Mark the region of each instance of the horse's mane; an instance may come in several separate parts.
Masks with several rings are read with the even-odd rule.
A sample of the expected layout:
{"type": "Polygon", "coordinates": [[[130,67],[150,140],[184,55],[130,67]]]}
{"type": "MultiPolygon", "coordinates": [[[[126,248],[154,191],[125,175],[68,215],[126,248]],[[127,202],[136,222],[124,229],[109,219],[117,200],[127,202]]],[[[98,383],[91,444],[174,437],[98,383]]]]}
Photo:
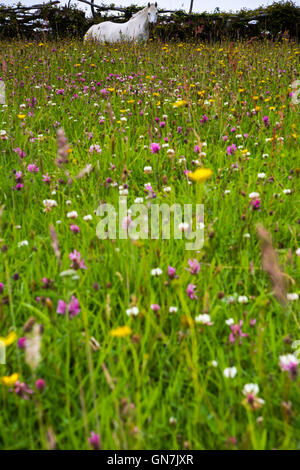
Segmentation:
{"type": "Polygon", "coordinates": [[[133,19],[139,16],[140,16],[145,13],[146,10],[148,10],[148,6],[143,9],[132,15],[133,16],[129,19],[133,19]]]}

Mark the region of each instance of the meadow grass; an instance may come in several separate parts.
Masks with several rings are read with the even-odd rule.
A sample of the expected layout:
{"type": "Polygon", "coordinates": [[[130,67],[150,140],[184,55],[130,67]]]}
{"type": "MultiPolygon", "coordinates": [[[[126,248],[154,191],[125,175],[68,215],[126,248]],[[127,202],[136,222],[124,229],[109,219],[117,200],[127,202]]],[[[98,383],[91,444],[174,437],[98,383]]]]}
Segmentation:
{"type": "Polygon", "coordinates": [[[292,347],[293,341],[300,340],[299,303],[300,258],[299,165],[299,105],[293,103],[291,83],[299,76],[299,45],[284,40],[278,43],[162,44],[98,46],[77,41],[48,43],[1,42],[2,79],[6,85],[6,106],[0,105],[1,206],[0,335],[6,346],[6,364],[0,365],[0,448],[5,449],[85,449],[99,445],[88,441],[92,431],[101,439],[101,449],[298,449],[300,445],[300,402],[297,353],[292,347]],[[185,251],[185,240],[99,240],[96,235],[97,217],[94,212],[102,201],[118,206],[119,195],[128,193],[128,206],[141,197],[144,203],[203,203],[205,207],[205,242],[201,251],[185,251]],[[275,298],[269,276],[263,271],[257,228],[259,222],[270,232],[285,280],[289,301],[282,304],[275,298]],[[212,169],[212,177],[204,183],[190,182],[187,172],[200,167],[212,169]],[[44,327],[42,336],[39,330],[24,325],[31,316],[44,327]],[[74,250],[81,253],[86,269],[69,258],[74,250]],[[61,141],[58,154],[57,131],[62,128],[69,143],[61,141]],[[246,384],[258,384],[251,396],[244,388],[246,384]],[[160,143],[159,152],[151,153],[150,143],[160,143]],[[138,315],[127,314],[127,309],[138,307],[138,315]],[[280,365],[280,356],[288,356],[286,366],[280,365]],[[161,268],[161,275],[150,275],[154,268],[161,268]],[[60,276],[72,266],[77,272],[60,276]],[[176,276],[167,271],[169,266],[176,268],[176,276]],[[76,177],[90,164],[84,177],[76,177]],[[194,272],[188,263],[195,258],[194,272]],[[191,283],[195,293],[186,291],[191,283]],[[153,191],[144,188],[150,182],[153,191]]]}

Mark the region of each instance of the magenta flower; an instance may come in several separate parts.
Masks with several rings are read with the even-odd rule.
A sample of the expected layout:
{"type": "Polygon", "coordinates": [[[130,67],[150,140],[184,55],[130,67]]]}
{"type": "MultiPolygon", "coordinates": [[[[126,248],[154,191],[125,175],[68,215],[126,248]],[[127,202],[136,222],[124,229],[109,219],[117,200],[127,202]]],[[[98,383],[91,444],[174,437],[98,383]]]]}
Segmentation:
{"type": "Polygon", "coordinates": [[[154,312],[158,312],[160,309],[160,305],[158,304],[151,304],[151,308],[154,312]]]}
{"type": "Polygon", "coordinates": [[[198,300],[198,298],[195,294],[196,286],[193,284],[188,284],[187,291],[187,295],[188,293],[189,298],[193,300],[194,299],[198,300]]]}
{"type": "Polygon", "coordinates": [[[72,262],[70,267],[73,269],[77,270],[78,269],[87,269],[87,268],[83,259],[81,259],[81,254],[75,250],[73,252],[69,254],[69,257],[72,262]]]}
{"type": "Polygon", "coordinates": [[[159,153],[159,152],[161,148],[160,144],[158,143],[151,143],[150,145],[150,149],[152,154],[159,153]]]}
{"type": "Polygon", "coordinates": [[[70,226],[71,231],[75,234],[77,234],[81,231],[80,230],[79,226],[73,224],[71,225],[70,226]]]}
{"type": "Polygon", "coordinates": [[[46,387],[46,383],[44,379],[40,378],[36,380],[35,385],[36,389],[40,391],[44,391],[45,387],[46,387]]]}
{"type": "Polygon", "coordinates": [[[13,391],[19,396],[26,400],[30,399],[29,398],[29,395],[33,394],[33,391],[28,387],[26,383],[22,382],[22,384],[18,379],[14,385],[14,390],[10,390],[13,391]]]}
{"type": "Polygon", "coordinates": [[[59,314],[63,314],[61,315],[65,314],[66,310],[66,304],[63,300],[59,300],[58,303],[57,310],[55,311],[59,314]]]}
{"type": "Polygon", "coordinates": [[[69,318],[71,319],[72,318],[80,313],[80,307],[78,299],[74,296],[73,295],[70,302],[68,305],[69,318]]]}
{"type": "Polygon", "coordinates": [[[199,262],[195,259],[191,260],[190,258],[188,261],[190,268],[189,270],[191,274],[195,274],[195,275],[199,273],[200,267],[200,266],[199,262]]]}
{"type": "Polygon", "coordinates": [[[44,174],[42,180],[45,184],[49,184],[51,179],[51,178],[48,174],[47,172],[45,176],[44,174]]]}
{"type": "Polygon", "coordinates": [[[279,364],[282,371],[287,371],[292,379],[296,378],[298,374],[298,368],[299,362],[297,358],[292,354],[286,354],[288,355],[284,355],[280,356],[280,364],[279,364]]]}
{"type": "Polygon", "coordinates": [[[231,343],[234,343],[238,337],[248,337],[248,334],[242,332],[242,328],[243,322],[244,321],[240,320],[239,324],[230,325],[231,332],[229,336],[229,339],[231,343]]]}
{"type": "Polygon", "coordinates": [[[173,266],[168,266],[168,274],[170,279],[174,279],[179,277],[176,274],[176,268],[172,267],[173,266]]]}
{"type": "Polygon", "coordinates": [[[0,283],[0,294],[3,293],[4,289],[4,285],[1,281],[0,283]]]}
{"type": "Polygon", "coordinates": [[[250,203],[250,206],[251,204],[253,210],[258,210],[260,206],[260,201],[261,203],[260,199],[254,198],[256,199],[252,199],[250,203]]]}
{"type": "Polygon", "coordinates": [[[89,443],[91,447],[95,450],[100,450],[101,448],[100,440],[100,436],[93,431],[92,431],[88,440],[89,443]]]}
{"type": "Polygon", "coordinates": [[[269,123],[269,117],[267,116],[263,116],[263,121],[265,125],[268,125],[269,123]]]}
{"type": "Polygon", "coordinates": [[[235,144],[231,144],[233,145],[227,146],[227,153],[228,155],[232,155],[235,154],[235,153],[237,149],[236,145],[235,144]]]}
{"type": "Polygon", "coordinates": [[[26,343],[26,337],[22,337],[18,339],[18,348],[21,349],[25,349],[26,343]]]}
{"type": "Polygon", "coordinates": [[[34,164],[29,164],[27,168],[28,171],[32,173],[36,173],[39,172],[39,168],[34,164]]]}

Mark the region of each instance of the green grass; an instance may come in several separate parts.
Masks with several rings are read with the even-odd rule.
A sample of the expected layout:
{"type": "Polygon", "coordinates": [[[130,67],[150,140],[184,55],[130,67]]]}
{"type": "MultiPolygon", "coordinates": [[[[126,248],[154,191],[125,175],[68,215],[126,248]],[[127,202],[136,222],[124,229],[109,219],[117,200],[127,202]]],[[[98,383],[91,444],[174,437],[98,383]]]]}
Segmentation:
{"type": "Polygon", "coordinates": [[[0,383],[0,448],[5,449],[45,449],[51,447],[50,433],[55,437],[56,449],[87,449],[91,430],[101,435],[102,449],[296,449],[300,448],[299,380],[280,370],[279,356],[294,353],[292,342],[300,339],[299,300],[280,305],[274,297],[270,280],[262,268],[256,225],[261,222],[271,234],[285,276],[287,293],[299,293],[299,191],[299,105],[291,104],[291,84],[299,72],[299,45],[285,41],[279,43],[169,44],[98,46],[66,41],[61,43],[1,43],[2,77],[6,84],[6,107],[0,106],[0,126],[8,138],[0,140],[1,171],[0,280],[5,286],[0,298],[0,337],[14,330],[18,339],[31,334],[23,332],[23,324],[32,316],[44,327],[40,364],[33,371],[16,341],[7,348],[7,365],[0,365],[0,378],[15,373],[35,392],[26,400],[0,383]],[[145,199],[144,184],[150,182],[157,196],[152,202],[181,204],[201,202],[205,205],[205,244],[199,252],[185,251],[185,240],[99,240],[95,233],[99,219],[94,213],[102,200],[118,207],[120,185],[128,184],[128,208],[138,196],[145,199]],[[192,161],[197,160],[206,168],[212,168],[213,176],[204,184],[189,184],[183,170],[195,170],[192,161]],[[72,149],[67,165],[58,166],[56,130],[62,126],[72,149]],[[256,411],[244,405],[243,387],[249,383],[259,384],[258,396],[266,402],[256,411]],[[70,267],[69,255],[74,249],[80,252],[88,269],[77,270],[78,280],[59,275],[70,267]],[[56,313],[58,299],[68,303],[73,294],[79,301],[81,312],[72,319],[56,313]],[[230,327],[224,322],[230,318],[236,323],[243,319],[243,331],[249,336],[229,342],[230,327]],[[166,136],[175,156],[168,155],[166,146],[153,155],[149,148],[151,141],[163,144],[166,136]],[[52,224],[57,234],[61,259],[55,256],[49,231],[52,224]],[[127,337],[112,337],[111,331],[126,324],[132,331],[127,337]],[[210,315],[213,326],[197,324],[194,317],[204,312],[210,315]],[[192,275],[187,268],[190,257],[200,262],[200,274],[192,275]],[[234,294],[248,297],[248,303],[227,303],[224,299],[234,294]],[[260,210],[251,208],[249,193],[259,192],[260,210]],[[81,179],[75,178],[89,162],[95,170],[81,179]],[[196,285],[198,300],[187,297],[187,284],[196,285]],[[224,368],[235,366],[238,374],[232,379],[224,377],[224,368]],[[136,304],[140,312],[137,317],[127,317],[126,308],[136,304]],[[56,199],[57,206],[44,213],[44,199],[56,199]],[[14,170],[22,171],[23,187],[17,191],[14,170]],[[47,382],[44,392],[35,390],[35,379],[42,378],[47,382]],[[54,280],[52,288],[43,289],[42,277],[54,280]],[[178,278],[169,280],[168,266],[175,267],[178,278]],[[233,156],[225,151],[232,143],[239,147],[233,156]],[[193,147],[206,141],[201,157],[193,147]],[[162,268],[162,276],[151,277],[151,269],[162,268]],[[99,145],[103,153],[89,152],[90,145],[99,145]],[[187,106],[173,108],[173,103],[182,98],[187,106]],[[30,162],[40,167],[37,173],[28,172],[30,162]],[[76,236],[70,229],[71,222],[79,226],[80,231],[76,236]],[[78,218],[71,221],[66,213],[77,210],[78,218]],[[100,344],[97,350],[89,345],[91,336],[100,344]],[[14,149],[18,147],[28,155],[21,159],[14,149]],[[144,166],[152,166],[153,174],[144,174],[144,166]],[[51,178],[49,185],[41,181],[47,172],[51,178]],[[153,312],[150,304],[160,304],[159,313],[153,312]],[[170,306],[177,306],[177,313],[169,313],[170,306]],[[116,118],[111,121],[108,102],[116,118]],[[264,125],[263,116],[269,116],[269,125],[264,125]],[[111,88],[104,97],[99,90],[111,88]],[[164,114],[166,126],[159,128],[164,114]],[[209,121],[199,123],[204,114],[209,121]],[[27,239],[27,247],[17,244],[27,239]],[[93,220],[82,220],[89,213],[93,220]],[[178,163],[183,155],[187,163],[178,163]],[[106,182],[109,177],[117,186],[106,182]],[[64,95],[55,92],[64,88],[64,95]]]}

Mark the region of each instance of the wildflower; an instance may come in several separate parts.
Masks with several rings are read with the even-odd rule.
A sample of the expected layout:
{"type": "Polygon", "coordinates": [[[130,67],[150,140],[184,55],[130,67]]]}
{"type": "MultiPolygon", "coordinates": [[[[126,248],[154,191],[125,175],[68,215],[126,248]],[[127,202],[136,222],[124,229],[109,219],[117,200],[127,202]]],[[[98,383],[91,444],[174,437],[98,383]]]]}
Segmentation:
{"type": "Polygon", "coordinates": [[[240,338],[244,337],[248,337],[248,334],[242,332],[242,328],[243,322],[244,321],[240,320],[239,324],[236,324],[230,325],[231,332],[229,336],[229,339],[231,343],[234,343],[237,338],[240,337],[240,338]]]}
{"type": "Polygon", "coordinates": [[[190,171],[187,175],[189,179],[195,182],[198,182],[203,183],[212,176],[212,170],[210,169],[199,168],[192,173],[190,171]]]}
{"type": "Polygon", "coordinates": [[[246,296],[239,296],[238,299],[238,303],[245,304],[243,303],[248,303],[248,297],[246,296]]]}
{"type": "Polygon", "coordinates": [[[237,368],[233,366],[234,367],[225,368],[223,372],[224,377],[229,378],[234,378],[236,376],[237,372],[237,368]]]}
{"type": "Polygon", "coordinates": [[[160,309],[160,305],[158,304],[151,304],[151,308],[154,312],[158,312],[160,309]]]}
{"type": "Polygon", "coordinates": [[[75,250],[69,254],[69,257],[72,262],[70,266],[71,268],[76,270],[79,269],[87,269],[87,268],[83,259],[81,259],[81,254],[75,250]]]}
{"type": "Polygon", "coordinates": [[[20,382],[18,379],[14,384],[14,389],[13,391],[19,396],[26,400],[30,399],[28,398],[30,397],[28,396],[33,394],[33,390],[30,389],[25,382],[20,382]]]}
{"type": "Polygon", "coordinates": [[[78,234],[80,232],[80,228],[76,225],[73,224],[71,225],[70,226],[71,231],[75,234],[78,234]]]}
{"type": "Polygon", "coordinates": [[[151,143],[150,145],[150,149],[152,154],[158,153],[160,151],[161,147],[159,143],[151,143]]]}
{"type": "Polygon", "coordinates": [[[181,222],[178,226],[179,230],[183,232],[188,231],[190,227],[188,223],[186,222],[182,223],[181,222]]]}
{"type": "Polygon", "coordinates": [[[39,168],[34,164],[29,164],[27,168],[28,172],[34,173],[38,173],[39,172],[39,168]]]}
{"type": "Polygon", "coordinates": [[[69,218],[73,219],[78,217],[78,213],[76,211],[72,211],[67,213],[67,218],[69,218]]]}
{"type": "Polygon", "coordinates": [[[174,104],[173,102],[173,107],[176,108],[182,107],[186,105],[187,103],[187,101],[185,100],[180,100],[176,101],[174,104]]]}
{"type": "Polygon", "coordinates": [[[1,281],[0,283],[0,294],[2,294],[4,290],[4,285],[1,281]]]}
{"type": "Polygon", "coordinates": [[[1,383],[4,385],[9,387],[14,385],[18,380],[19,378],[19,374],[17,373],[13,373],[12,375],[8,376],[3,376],[1,379],[1,383]]]}
{"type": "Polygon", "coordinates": [[[129,308],[126,310],[126,314],[129,316],[137,316],[139,313],[139,308],[135,306],[131,308],[129,308]]]}
{"type": "Polygon", "coordinates": [[[131,334],[132,332],[131,328],[128,326],[121,326],[114,329],[110,332],[111,336],[116,337],[125,337],[131,334]]]}
{"type": "Polygon", "coordinates": [[[84,222],[85,221],[89,221],[92,220],[92,215],[89,214],[83,217],[84,222]]]}
{"type": "Polygon", "coordinates": [[[26,343],[26,337],[22,337],[18,339],[18,348],[21,349],[25,349],[26,343]]]}
{"type": "Polygon", "coordinates": [[[300,248],[298,248],[295,253],[296,253],[297,256],[300,257],[300,248]]]}
{"type": "Polygon", "coordinates": [[[178,309],[178,308],[174,306],[170,306],[169,309],[169,313],[177,313],[178,309]]]}
{"type": "Polygon", "coordinates": [[[160,268],[156,268],[151,270],[151,275],[154,276],[160,276],[163,272],[160,268]]]}
{"type": "Polygon", "coordinates": [[[172,267],[173,266],[168,266],[168,274],[170,279],[178,278],[178,276],[176,274],[176,268],[172,267]]]}
{"type": "Polygon", "coordinates": [[[59,300],[58,303],[56,312],[59,314],[64,315],[67,311],[69,314],[69,318],[71,319],[75,316],[79,314],[81,310],[79,302],[77,298],[73,295],[72,294],[71,300],[68,305],[62,300],[59,300]]]}
{"type": "Polygon", "coordinates": [[[261,406],[265,403],[263,399],[257,397],[257,395],[259,391],[259,387],[257,384],[251,383],[249,384],[245,384],[244,388],[243,389],[243,394],[246,398],[242,403],[246,406],[247,406],[251,409],[255,410],[261,408],[261,406]]]}
{"type": "Polygon", "coordinates": [[[234,323],[234,319],[232,318],[228,318],[230,319],[225,320],[225,323],[229,326],[233,325],[234,323]]]}
{"type": "Polygon", "coordinates": [[[44,379],[40,378],[36,380],[35,385],[36,389],[40,391],[44,391],[45,387],[46,387],[46,383],[44,379]]]}
{"type": "Polygon", "coordinates": [[[16,333],[13,331],[12,331],[5,337],[0,337],[0,342],[4,344],[6,347],[12,344],[16,341],[17,337],[16,333]]]}
{"type": "Polygon", "coordinates": [[[249,194],[249,198],[252,199],[254,199],[259,198],[260,194],[256,192],[253,192],[249,194]]]}
{"type": "Polygon", "coordinates": [[[287,300],[291,301],[295,301],[299,299],[299,295],[296,293],[287,293],[287,300]]]}
{"type": "Polygon", "coordinates": [[[282,371],[287,371],[292,379],[296,378],[298,374],[298,368],[299,362],[297,358],[292,354],[286,354],[288,355],[284,355],[280,356],[280,364],[279,364],[282,371]]]}
{"type": "Polygon", "coordinates": [[[95,152],[100,154],[102,151],[99,145],[97,144],[95,145],[91,145],[89,149],[89,153],[91,153],[95,152]]]}
{"type": "Polygon", "coordinates": [[[211,362],[211,366],[216,368],[218,366],[218,362],[216,360],[212,360],[211,362]]]}
{"type": "Polygon", "coordinates": [[[93,431],[92,430],[89,438],[88,441],[91,447],[95,450],[99,450],[101,449],[100,440],[100,436],[93,431]]]}
{"type": "Polygon", "coordinates": [[[18,247],[28,246],[28,241],[27,240],[23,240],[23,241],[18,242],[18,247]]]}
{"type": "Polygon", "coordinates": [[[48,199],[44,200],[43,199],[43,204],[45,207],[44,212],[50,212],[53,207],[57,207],[58,205],[56,200],[48,199]]]}
{"type": "Polygon", "coordinates": [[[226,150],[228,155],[234,155],[237,149],[236,145],[234,144],[231,145],[226,147],[228,148],[226,150]]]}
{"type": "Polygon", "coordinates": [[[200,269],[200,265],[198,261],[195,259],[191,260],[190,258],[188,261],[188,263],[190,267],[189,272],[194,275],[194,274],[196,275],[198,274],[200,269]]]}
{"type": "Polygon", "coordinates": [[[150,166],[145,166],[144,169],[144,173],[149,174],[153,173],[152,172],[152,167],[150,166]]]}
{"type": "Polygon", "coordinates": [[[193,300],[194,299],[198,300],[198,298],[195,294],[196,286],[193,284],[188,284],[187,291],[187,295],[188,293],[189,298],[193,300]]]}
{"type": "Polygon", "coordinates": [[[250,203],[250,206],[251,204],[253,210],[258,210],[260,206],[260,201],[261,203],[260,199],[252,199],[250,203]]]}
{"type": "Polygon", "coordinates": [[[206,314],[199,314],[199,315],[195,317],[195,322],[201,324],[210,326],[213,325],[213,321],[212,323],[211,320],[210,315],[206,314]]]}
{"type": "Polygon", "coordinates": [[[48,174],[47,172],[45,176],[44,174],[42,177],[42,182],[46,183],[44,184],[49,184],[51,180],[51,178],[48,174]]]}

